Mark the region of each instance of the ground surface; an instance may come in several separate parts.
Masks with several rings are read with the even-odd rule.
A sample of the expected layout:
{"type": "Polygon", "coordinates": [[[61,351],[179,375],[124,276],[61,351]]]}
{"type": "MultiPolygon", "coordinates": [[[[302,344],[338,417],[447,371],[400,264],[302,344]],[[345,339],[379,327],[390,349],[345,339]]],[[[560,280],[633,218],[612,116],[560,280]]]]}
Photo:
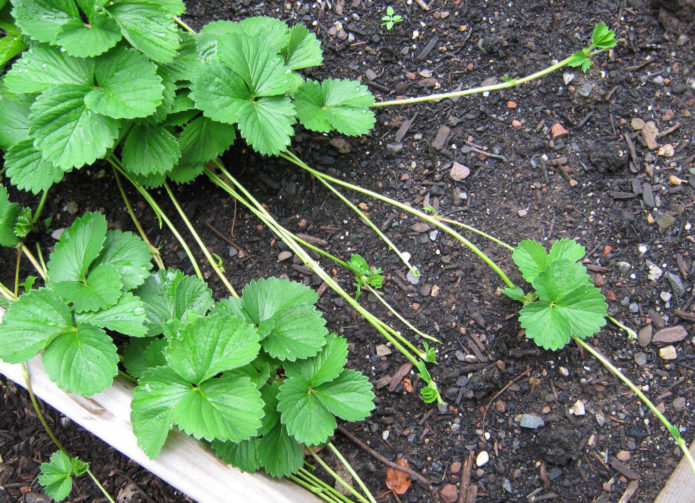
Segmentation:
{"type": "MultiPolygon", "coordinates": [[[[610,314],[642,332],[638,343],[609,325],[592,342],[642,387],[691,440],[695,438],[693,321],[693,208],[695,179],[694,66],[692,10],[674,16],[642,0],[564,1],[432,1],[428,12],[418,3],[393,5],[405,20],[389,31],[378,25],[387,3],[355,0],[315,3],[243,1],[190,3],[186,21],[197,29],[207,21],[263,14],[312,25],[324,45],[325,67],[311,76],[359,78],[382,100],[475,86],[492,76],[523,75],[540,69],[581,47],[598,20],[616,29],[617,48],[585,76],[574,70],[561,71],[519,89],[451,101],[378,109],[376,128],[369,137],[337,141],[305,131],[297,135],[294,150],[310,165],[418,207],[427,205],[513,244],[530,237],[548,245],[562,237],[578,239],[588,250],[587,266],[608,299],[610,314]],[[676,360],[661,359],[658,340],[675,333],[676,360]],[[452,179],[452,161],[468,168],[465,179],[452,179]],[[569,135],[553,139],[550,128],[561,124],[569,135]],[[679,326],[685,329],[658,333],[660,329],[679,326]]],[[[498,292],[501,280],[456,242],[365,196],[352,195],[422,269],[420,284],[410,284],[400,263],[368,229],[317,182],[282,161],[252,157],[239,145],[224,161],[288,228],[325,240],[328,250],[346,259],[355,251],[386,271],[385,296],[416,325],[444,341],[433,374],[450,406],[442,410],[419,401],[415,375],[398,373],[406,361],[397,351],[384,356],[383,340],[328,289],[319,301],[332,329],[346,335],[352,346],[350,365],[366,373],[377,388],[377,410],[365,422],[346,426],[359,438],[391,461],[403,457],[433,485],[414,484],[398,498],[386,491],[384,466],[338,433],[335,441],[381,501],[456,501],[462,464],[470,454],[490,461],[471,470],[479,501],[619,501],[631,479],[639,480],[631,502],[652,502],[678,461],[679,453],[655,418],[600,365],[573,345],[559,352],[544,352],[524,338],[514,314],[518,306],[498,292]],[[520,426],[523,420],[544,420],[536,429],[520,426]]],[[[283,274],[319,288],[320,282],[292,260],[277,261],[283,246],[248,214],[202,180],[177,192],[210,248],[222,257],[229,277],[238,288],[252,278],[283,274]]],[[[23,391],[0,379],[0,501],[45,501],[36,480],[38,466],[53,451],[23,391]]],[[[120,501],[184,501],[184,497],[54,413],[47,411],[60,439],[94,466],[96,474],[120,501]]],[[[97,167],[72,174],[50,195],[48,210],[55,228],[69,226],[76,213],[101,209],[115,226],[132,228],[107,170],[97,167]]],[[[140,202],[136,210],[170,266],[191,268],[171,235],[158,230],[149,210],[140,202]]],[[[503,248],[473,237],[518,283],[503,248]]],[[[87,479],[79,481],[72,501],[100,501],[87,479]]],[[[15,257],[11,250],[1,250],[2,280],[10,283],[15,257]]],[[[364,296],[365,306],[386,317],[376,300],[364,296]]],[[[219,281],[210,275],[210,285],[223,296],[219,281]]],[[[48,235],[41,241],[46,251],[55,243],[48,235]]],[[[339,272],[346,289],[351,279],[339,272]]]]}

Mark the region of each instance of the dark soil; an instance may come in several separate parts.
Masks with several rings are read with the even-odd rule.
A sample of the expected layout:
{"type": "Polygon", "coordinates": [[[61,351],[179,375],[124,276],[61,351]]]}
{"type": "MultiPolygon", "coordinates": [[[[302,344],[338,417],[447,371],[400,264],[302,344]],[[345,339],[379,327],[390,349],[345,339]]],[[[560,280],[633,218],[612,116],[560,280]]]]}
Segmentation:
{"type": "MultiPolygon", "coordinates": [[[[575,69],[559,72],[518,89],[457,100],[378,109],[376,129],[367,137],[345,139],[349,152],[340,154],[330,136],[299,132],[293,148],[309,165],[419,207],[428,205],[510,243],[534,238],[548,245],[562,237],[578,239],[587,249],[587,265],[608,299],[610,314],[643,333],[681,325],[688,335],[674,344],[678,359],[662,360],[657,342],[631,340],[609,325],[591,341],[657,402],[689,441],[695,438],[693,321],[695,155],[693,18],[688,1],[678,15],[642,0],[431,2],[429,12],[412,2],[393,4],[405,20],[389,31],[379,26],[386,2],[358,0],[312,3],[244,0],[231,2],[190,1],[187,21],[197,29],[207,21],[263,14],[314,27],[323,44],[326,65],[311,76],[359,78],[382,100],[475,86],[491,76],[526,75],[582,47],[598,20],[616,29],[617,47],[585,75],[575,69]],[[650,150],[636,120],[654,121],[658,146],[650,150]],[[471,175],[458,182],[449,177],[453,161],[469,167],[471,175]],[[567,137],[552,139],[550,128],[557,122],[569,131],[567,137]],[[406,121],[413,121],[403,136],[397,132],[406,121]]],[[[472,254],[444,235],[416,226],[416,220],[364,196],[351,194],[423,271],[419,285],[410,285],[401,264],[360,220],[313,179],[284,162],[252,156],[239,144],[224,161],[287,228],[326,240],[328,250],[344,258],[357,252],[386,271],[385,296],[419,327],[444,340],[433,375],[450,406],[423,405],[416,392],[421,384],[412,372],[406,381],[390,379],[406,361],[398,352],[378,357],[376,347],[386,342],[328,289],[319,301],[332,329],[345,335],[352,344],[350,365],[366,373],[377,388],[377,409],[366,421],[346,427],[389,460],[404,457],[433,484],[429,488],[415,483],[399,498],[386,491],[384,466],[338,433],[335,441],[381,501],[436,502],[445,484],[460,485],[460,467],[470,453],[488,453],[489,463],[473,469],[471,484],[477,487],[478,501],[619,501],[632,477],[639,480],[632,502],[653,502],[681,455],[654,416],[602,366],[574,345],[557,352],[542,351],[524,337],[514,315],[519,306],[499,293],[502,282],[472,254]],[[520,426],[523,413],[541,417],[545,425],[533,430],[520,426]]],[[[178,196],[209,247],[222,257],[229,277],[238,288],[253,278],[280,274],[320,288],[321,282],[292,260],[277,262],[283,245],[244,210],[203,180],[179,188],[178,196]]],[[[39,464],[55,450],[38,423],[24,391],[0,379],[0,501],[43,501],[36,479],[39,464]]],[[[46,412],[66,446],[91,462],[96,474],[114,495],[131,483],[141,488],[140,501],[185,501],[184,497],[52,411],[46,412]]],[[[114,226],[132,228],[108,169],[99,166],[73,173],[51,193],[47,210],[55,228],[69,226],[77,213],[100,209],[114,226]]],[[[158,228],[150,210],[140,201],[136,209],[151,237],[161,248],[166,265],[191,270],[174,238],[158,228]]],[[[473,239],[521,283],[504,250],[473,235],[473,239]]],[[[87,479],[80,479],[72,501],[98,501],[100,496],[87,479]]],[[[11,285],[15,251],[1,250],[2,280],[11,285]]],[[[365,296],[365,305],[382,316],[388,316],[376,301],[365,296]]],[[[206,271],[218,296],[224,296],[219,280],[206,271]]],[[[46,253],[55,242],[47,235],[40,240],[46,253]]],[[[349,275],[337,272],[345,288],[351,287],[349,275]]],[[[156,196],[171,216],[165,194],[156,196]]]]}

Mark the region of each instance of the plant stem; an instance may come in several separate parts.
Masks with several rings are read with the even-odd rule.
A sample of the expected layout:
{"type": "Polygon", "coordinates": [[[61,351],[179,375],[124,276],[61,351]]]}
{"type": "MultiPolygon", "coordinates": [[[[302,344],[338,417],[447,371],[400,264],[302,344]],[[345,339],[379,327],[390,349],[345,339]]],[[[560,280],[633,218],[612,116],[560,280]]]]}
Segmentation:
{"type": "Polygon", "coordinates": [[[196,32],[182,20],[178,17],[174,17],[175,22],[185,30],[189,32],[190,33],[195,34],[196,32]]]}
{"type": "Polygon", "coordinates": [[[383,305],[400,321],[407,327],[411,330],[416,333],[421,337],[428,340],[441,344],[444,342],[419,330],[406,319],[392,306],[384,299],[380,296],[376,290],[370,285],[366,285],[366,287],[377,299],[383,305]]]}
{"type": "Polygon", "coordinates": [[[324,179],[336,184],[369,196],[392,205],[404,211],[408,212],[433,225],[439,228],[458,240],[467,247],[496,272],[508,287],[514,287],[513,283],[495,262],[470,241],[458,233],[450,227],[442,223],[435,218],[423,212],[408,206],[398,201],[383,195],[361,187],[352,184],[323,173],[312,168],[300,161],[297,165],[320,179],[324,179]]]}
{"type": "Polygon", "coordinates": [[[94,483],[101,491],[110,503],[116,503],[116,502],[98,480],[91,471],[90,469],[87,469],[86,473],[87,473],[94,483]]]}
{"type": "Polygon", "coordinates": [[[514,247],[476,228],[455,220],[439,216],[434,216],[435,219],[448,224],[458,226],[483,237],[503,247],[508,249],[509,251],[513,251],[514,247]]]}
{"type": "Polygon", "coordinates": [[[321,457],[316,454],[312,448],[308,448],[309,452],[317,461],[323,468],[327,472],[339,483],[344,487],[360,501],[363,503],[371,503],[355,489],[349,484],[339,475],[331,468],[325,462],[321,457]]]}
{"type": "Polygon", "coordinates": [[[21,253],[21,249],[17,247],[17,254],[15,274],[14,283],[14,293],[16,297],[18,294],[19,283],[19,279],[21,260],[22,255],[21,253]]]}
{"type": "Polygon", "coordinates": [[[135,214],[121,182],[120,177],[116,168],[112,166],[114,177],[129,214],[140,235],[147,245],[154,260],[160,270],[166,269],[159,251],[151,242],[148,237],[135,214]]]}
{"type": "Polygon", "coordinates": [[[37,400],[33,392],[30,379],[29,373],[26,366],[23,362],[21,365],[22,371],[25,381],[26,388],[28,392],[33,406],[38,418],[49,437],[61,452],[63,452],[68,457],[72,458],[72,456],[57,438],[45,419],[41,411],[37,400]]]}
{"type": "Polygon", "coordinates": [[[692,456],[685,441],[680,435],[677,428],[668,421],[668,420],[639,388],[605,357],[597,350],[578,337],[572,336],[575,342],[583,348],[593,356],[613,374],[630,388],[645,405],[653,412],[666,428],[686,457],[694,475],[695,473],[695,461],[692,456]]]}
{"type": "Polygon", "coordinates": [[[253,197],[218,161],[214,163],[244,196],[243,196],[218,176],[206,167],[205,172],[211,181],[227,192],[245,206],[284,241],[293,252],[322,280],[331,288],[342,297],[370,323],[406,357],[413,365],[417,365],[417,357],[412,354],[395,339],[382,327],[379,320],[357,302],[335,282],[321,266],[313,260],[302,247],[292,239],[287,230],[280,226],[268,212],[253,197]],[[249,201],[254,201],[254,207],[249,201]]]}
{"type": "Polygon", "coordinates": [[[17,295],[16,295],[2,283],[0,281],[0,296],[11,302],[17,300],[17,295]]]}
{"type": "Polygon", "coordinates": [[[30,224],[34,225],[37,223],[39,219],[47,199],[48,189],[42,192],[42,195],[36,210],[35,211],[30,224]]]}
{"type": "Polygon", "coordinates": [[[348,471],[367,497],[371,503],[376,503],[376,501],[371,493],[365,484],[352,467],[335,446],[332,442],[328,442],[328,446],[348,471]]]}
{"type": "Polygon", "coordinates": [[[45,269],[45,265],[40,264],[28,249],[20,243],[19,247],[20,247],[23,254],[27,257],[43,280],[46,281],[47,277],[47,274],[45,269]]]}
{"type": "MultiPolygon", "coordinates": [[[[296,475],[304,479],[307,483],[311,485],[313,491],[321,497],[328,496],[331,501],[335,501],[339,503],[355,503],[350,498],[339,492],[333,487],[303,467],[294,475],[296,475]]],[[[316,468],[305,461],[305,464],[313,469],[316,468]]]]}
{"type": "Polygon", "coordinates": [[[637,333],[633,330],[622,323],[613,317],[611,316],[606,316],[606,318],[620,328],[627,332],[629,338],[634,339],[638,338],[637,337],[637,333]]]}
{"type": "Polygon", "coordinates": [[[44,271],[47,271],[47,267],[45,262],[41,248],[39,243],[37,241],[36,245],[36,249],[39,262],[41,266],[44,271]]]}
{"type": "MultiPolygon", "coordinates": [[[[332,192],[346,205],[356,213],[387,245],[389,249],[393,249],[396,254],[416,278],[419,274],[419,271],[409,263],[409,260],[391,240],[377,227],[367,215],[344,196],[334,187],[322,178],[319,178],[319,181],[332,192]]],[[[280,157],[292,163],[301,168],[304,164],[293,152],[287,151],[279,154],[280,157]]]]}
{"type": "Polygon", "coordinates": [[[221,269],[219,265],[214,259],[205,245],[178,202],[178,201],[167,183],[165,181],[164,187],[171,200],[180,216],[205,256],[209,264],[213,269],[221,280],[232,296],[239,299],[239,296],[221,269]]]}

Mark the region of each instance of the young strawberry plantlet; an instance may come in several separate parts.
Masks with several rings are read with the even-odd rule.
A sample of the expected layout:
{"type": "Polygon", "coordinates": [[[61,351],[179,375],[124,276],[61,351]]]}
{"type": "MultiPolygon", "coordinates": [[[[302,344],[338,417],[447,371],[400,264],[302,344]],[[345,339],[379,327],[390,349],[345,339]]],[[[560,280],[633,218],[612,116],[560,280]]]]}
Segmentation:
{"type": "Polygon", "coordinates": [[[396,14],[392,6],[388,5],[386,9],[386,15],[382,17],[382,21],[381,25],[385,27],[389,31],[393,28],[395,24],[402,22],[403,20],[402,16],[396,14]]]}

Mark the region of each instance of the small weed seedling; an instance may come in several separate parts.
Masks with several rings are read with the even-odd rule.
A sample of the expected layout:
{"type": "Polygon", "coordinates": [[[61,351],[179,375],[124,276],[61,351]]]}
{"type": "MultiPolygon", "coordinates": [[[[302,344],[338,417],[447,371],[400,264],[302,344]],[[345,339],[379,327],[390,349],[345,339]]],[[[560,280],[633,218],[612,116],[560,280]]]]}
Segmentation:
{"type": "Polygon", "coordinates": [[[386,9],[386,15],[382,17],[382,21],[381,26],[387,27],[385,28],[390,31],[394,26],[394,25],[403,21],[403,17],[396,13],[393,7],[389,5],[386,9]]]}

